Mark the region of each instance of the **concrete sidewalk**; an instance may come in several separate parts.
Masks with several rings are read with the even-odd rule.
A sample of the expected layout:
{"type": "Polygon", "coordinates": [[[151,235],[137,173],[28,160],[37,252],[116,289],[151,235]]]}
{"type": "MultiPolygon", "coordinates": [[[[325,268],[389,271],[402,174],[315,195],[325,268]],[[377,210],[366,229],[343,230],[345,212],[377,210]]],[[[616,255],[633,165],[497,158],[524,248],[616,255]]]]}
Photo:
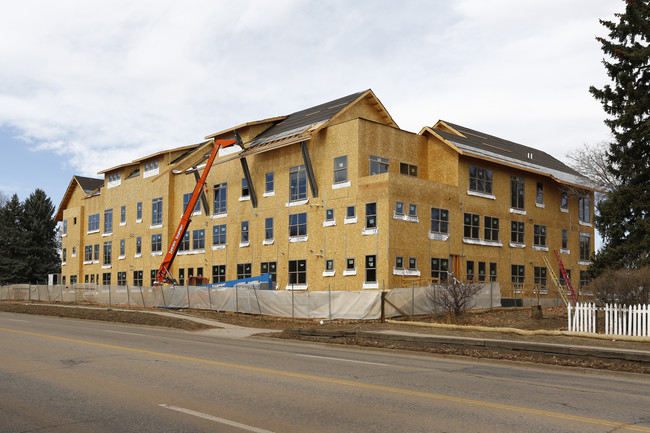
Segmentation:
{"type": "Polygon", "coordinates": [[[614,361],[630,361],[650,364],[650,346],[645,350],[632,350],[628,349],[564,344],[557,344],[501,339],[478,338],[424,334],[393,330],[377,331],[345,331],[310,329],[289,329],[284,332],[302,336],[325,337],[333,338],[350,337],[377,340],[389,345],[396,345],[410,347],[422,347],[451,346],[482,349],[491,349],[539,353],[549,355],[583,357],[614,361]]]}
{"type": "Polygon", "coordinates": [[[499,339],[464,337],[445,335],[435,335],[393,330],[366,331],[326,330],[310,328],[290,329],[279,331],[270,329],[250,328],[234,325],[184,314],[167,311],[148,311],[151,313],[186,319],[214,326],[219,328],[196,332],[200,334],[232,338],[244,338],[260,333],[283,332],[303,336],[338,338],[343,337],[354,337],[381,341],[386,344],[413,347],[432,347],[444,345],[471,348],[530,352],[550,355],[584,357],[603,360],[640,362],[650,364],[650,344],[647,350],[633,350],[629,349],[568,344],[559,344],[524,341],[513,339],[499,339]]]}

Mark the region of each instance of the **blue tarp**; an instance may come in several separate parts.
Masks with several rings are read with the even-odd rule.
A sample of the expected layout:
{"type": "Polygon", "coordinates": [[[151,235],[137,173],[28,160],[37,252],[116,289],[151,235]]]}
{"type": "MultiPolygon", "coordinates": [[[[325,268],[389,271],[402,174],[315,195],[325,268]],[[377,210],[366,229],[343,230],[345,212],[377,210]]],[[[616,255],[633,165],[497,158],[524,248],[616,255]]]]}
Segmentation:
{"type": "Polygon", "coordinates": [[[269,273],[259,276],[239,279],[205,285],[206,286],[214,288],[225,287],[236,287],[234,286],[249,288],[255,288],[263,290],[273,289],[272,284],[271,274],[269,273]]]}

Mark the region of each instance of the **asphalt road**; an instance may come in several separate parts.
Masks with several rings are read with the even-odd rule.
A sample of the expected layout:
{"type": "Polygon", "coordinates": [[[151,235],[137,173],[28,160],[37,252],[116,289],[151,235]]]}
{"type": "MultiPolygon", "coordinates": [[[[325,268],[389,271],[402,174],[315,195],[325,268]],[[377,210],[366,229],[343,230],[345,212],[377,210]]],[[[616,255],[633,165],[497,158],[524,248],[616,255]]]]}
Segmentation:
{"type": "Polygon", "coordinates": [[[36,316],[0,313],[0,432],[432,432],[588,432],[635,431],[650,432],[650,378],[639,375],[627,375],[564,369],[552,369],[508,363],[466,361],[429,355],[338,347],[262,338],[232,338],[167,329],[36,316]]]}

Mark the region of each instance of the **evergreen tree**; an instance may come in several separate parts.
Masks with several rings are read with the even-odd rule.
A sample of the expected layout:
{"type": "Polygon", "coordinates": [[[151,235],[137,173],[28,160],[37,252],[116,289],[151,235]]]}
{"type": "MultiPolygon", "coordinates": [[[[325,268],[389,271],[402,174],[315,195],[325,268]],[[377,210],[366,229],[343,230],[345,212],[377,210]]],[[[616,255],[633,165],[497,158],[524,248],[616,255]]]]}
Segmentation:
{"type": "Polygon", "coordinates": [[[615,177],[616,185],[607,198],[598,204],[598,214],[595,219],[596,226],[604,240],[603,248],[595,256],[592,268],[592,275],[599,275],[604,269],[639,268],[650,262],[650,0],[627,0],[625,12],[615,15],[618,21],[600,21],[609,31],[608,38],[597,38],[607,58],[602,61],[613,84],[599,89],[593,86],[589,89],[593,96],[602,103],[604,110],[609,116],[605,121],[611,130],[613,141],[609,144],[608,155],[609,168],[615,177]]]}
{"type": "Polygon", "coordinates": [[[22,224],[25,231],[25,241],[24,245],[26,254],[25,261],[27,269],[28,282],[46,284],[49,273],[58,273],[60,269],[60,259],[58,254],[56,238],[57,230],[57,224],[54,218],[55,207],[42,189],[37,189],[24,201],[22,224]]]}
{"type": "Polygon", "coordinates": [[[23,206],[15,193],[0,209],[0,284],[12,284],[26,281],[28,272],[25,260],[26,256],[26,252],[24,248],[25,240],[25,233],[21,221],[23,214],[23,206]]]}

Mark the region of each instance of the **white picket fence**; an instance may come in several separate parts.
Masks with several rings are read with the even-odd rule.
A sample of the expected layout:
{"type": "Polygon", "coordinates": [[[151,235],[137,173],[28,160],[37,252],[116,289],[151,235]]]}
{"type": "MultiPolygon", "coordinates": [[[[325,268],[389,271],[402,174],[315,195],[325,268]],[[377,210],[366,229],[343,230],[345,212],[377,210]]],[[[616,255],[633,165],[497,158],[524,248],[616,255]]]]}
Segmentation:
{"type": "Polygon", "coordinates": [[[596,321],[597,311],[601,311],[604,315],[605,325],[604,334],[611,335],[640,336],[646,337],[650,336],[650,305],[634,305],[630,306],[614,304],[607,304],[603,307],[599,308],[593,303],[579,303],[574,306],[568,305],[567,309],[568,313],[568,331],[596,333],[596,321]]]}
{"type": "Polygon", "coordinates": [[[573,307],[570,302],[567,307],[568,315],[568,331],[579,332],[596,333],[596,313],[598,309],[594,303],[578,303],[573,307]],[[573,308],[573,314],[571,313],[573,308]]]}

